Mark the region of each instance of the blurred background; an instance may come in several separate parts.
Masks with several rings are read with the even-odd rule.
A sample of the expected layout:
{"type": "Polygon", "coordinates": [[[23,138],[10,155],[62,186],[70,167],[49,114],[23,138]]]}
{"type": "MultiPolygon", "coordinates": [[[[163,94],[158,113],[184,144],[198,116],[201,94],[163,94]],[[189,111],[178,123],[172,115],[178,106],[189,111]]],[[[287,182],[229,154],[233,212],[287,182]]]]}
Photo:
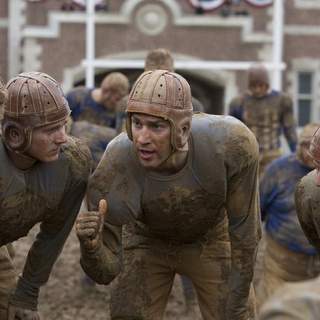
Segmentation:
{"type": "MultiPolygon", "coordinates": [[[[254,63],[263,63],[268,69],[272,88],[289,94],[293,100],[294,114],[299,127],[311,122],[319,122],[320,115],[320,0],[0,0],[0,76],[4,82],[24,71],[40,71],[48,73],[61,83],[66,93],[75,87],[84,85],[88,88],[99,87],[103,78],[110,73],[116,71],[121,72],[127,76],[131,85],[144,69],[144,60],[149,51],[158,48],[167,48],[173,54],[175,70],[186,78],[191,85],[193,96],[199,100],[208,114],[229,114],[229,104],[233,97],[247,90],[247,70],[254,63]]],[[[45,319],[61,319],[96,320],[109,319],[108,312],[111,288],[102,286],[82,287],[83,276],[79,263],[79,247],[76,235],[72,233],[54,269],[49,282],[41,291],[41,311],[45,319]]],[[[186,302],[183,298],[181,282],[176,280],[166,312],[165,320],[181,319],[190,320],[200,319],[199,309],[185,314],[186,302]]],[[[15,262],[19,272],[22,268],[26,254],[36,232],[35,230],[15,243],[17,254],[15,262]]],[[[285,153],[289,150],[283,143],[285,153]]]]}
{"type": "Polygon", "coordinates": [[[6,81],[20,72],[40,70],[49,74],[61,82],[66,92],[76,85],[98,86],[105,75],[112,71],[120,71],[127,75],[131,84],[143,69],[145,56],[149,50],[160,47],[167,48],[173,53],[176,71],[186,77],[191,84],[193,95],[201,101],[207,113],[228,114],[228,104],[233,97],[246,88],[246,71],[252,62],[265,62],[270,72],[273,88],[286,91],[294,99],[294,110],[299,126],[320,119],[320,44],[320,2],[316,0],[178,0],[12,0],[0,0],[0,76],[6,81]],[[90,13],[90,2],[95,9],[95,14],[90,13]]]}

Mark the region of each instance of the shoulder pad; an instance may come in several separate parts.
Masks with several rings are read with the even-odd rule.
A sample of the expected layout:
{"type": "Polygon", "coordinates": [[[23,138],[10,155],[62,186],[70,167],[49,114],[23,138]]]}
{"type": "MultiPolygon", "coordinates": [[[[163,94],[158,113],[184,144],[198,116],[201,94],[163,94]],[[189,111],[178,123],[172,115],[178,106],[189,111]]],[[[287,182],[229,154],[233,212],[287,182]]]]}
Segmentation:
{"type": "Polygon", "coordinates": [[[64,144],[61,151],[66,160],[69,162],[71,171],[73,175],[74,175],[78,178],[83,178],[81,179],[87,180],[89,174],[91,169],[91,154],[86,144],[80,140],[74,137],[69,136],[67,143],[64,144]]]}
{"type": "Polygon", "coordinates": [[[123,132],[110,141],[107,147],[106,151],[108,151],[109,158],[110,162],[114,160],[118,162],[120,160],[121,160],[122,156],[127,155],[131,152],[132,141],[128,138],[127,134],[123,132]]]}
{"type": "Polygon", "coordinates": [[[298,185],[297,192],[301,193],[301,195],[304,195],[312,199],[320,199],[319,187],[317,186],[315,182],[316,178],[316,171],[315,169],[313,170],[303,177],[298,185]]]}
{"type": "Polygon", "coordinates": [[[198,136],[198,140],[202,141],[205,136],[206,144],[211,145],[217,152],[225,154],[225,162],[233,161],[237,162],[240,167],[243,160],[244,161],[243,166],[249,159],[249,158],[254,160],[258,159],[259,155],[258,143],[254,135],[247,126],[237,119],[231,116],[226,116],[202,114],[198,114],[193,117],[192,124],[192,135],[198,136]]]}
{"type": "Polygon", "coordinates": [[[256,140],[254,136],[249,129],[244,123],[232,116],[214,115],[202,113],[195,113],[192,119],[192,132],[206,132],[210,134],[214,140],[221,139],[226,140],[224,139],[232,138],[235,136],[240,136],[238,137],[246,136],[251,139],[253,138],[256,140]]]}

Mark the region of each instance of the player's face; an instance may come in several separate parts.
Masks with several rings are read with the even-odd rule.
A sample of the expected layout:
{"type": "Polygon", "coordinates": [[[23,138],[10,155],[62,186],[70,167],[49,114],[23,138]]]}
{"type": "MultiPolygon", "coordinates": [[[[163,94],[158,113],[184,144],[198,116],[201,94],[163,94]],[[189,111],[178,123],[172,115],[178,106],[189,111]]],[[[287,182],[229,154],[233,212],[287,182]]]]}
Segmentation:
{"type": "Polygon", "coordinates": [[[115,110],[116,107],[122,98],[122,97],[119,92],[118,92],[115,90],[111,90],[108,84],[103,84],[101,87],[101,97],[102,103],[106,108],[107,109],[111,111],[115,110]]]}
{"type": "Polygon", "coordinates": [[[161,118],[144,114],[134,113],[131,118],[131,124],[133,140],[134,145],[140,164],[147,169],[157,171],[161,170],[161,165],[169,158],[172,153],[171,140],[171,128],[169,122],[161,118]]]}
{"type": "Polygon", "coordinates": [[[249,86],[249,90],[254,97],[258,98],[265,97],[263,96],[267,95],[269,87],[267,84],[263,83],[254,83],[249,86]]]}
{"type": "Polygon", "coordinates": [[[66,123],[66,119],[57,123],[51,124],[38,128],[34,128],[32,135],[32,140],[30,148],[28,149],[26,153],[33,158],[43,162],[49,162],[57,160],[59,156],[61,145],[67,141],[67,137],[65,129],[66,123]]]}

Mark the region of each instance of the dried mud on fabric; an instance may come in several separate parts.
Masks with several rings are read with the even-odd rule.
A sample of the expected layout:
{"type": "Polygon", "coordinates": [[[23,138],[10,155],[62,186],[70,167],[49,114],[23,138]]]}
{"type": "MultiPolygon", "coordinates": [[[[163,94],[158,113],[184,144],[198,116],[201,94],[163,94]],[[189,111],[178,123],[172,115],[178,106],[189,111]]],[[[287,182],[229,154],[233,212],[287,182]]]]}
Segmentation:
{"type": "MultiPolygon", "coordinates": [[[[44,319],[49,320],[106,320],[110,319],[109,311],[110,293],[110,286],[96,286],[88,289],[84,289],[81,284],[81,280],[83,273],[79,263],[79,245],[74,230],[73,230],[69,237],[61,254],[54,267],[47,285],[42,288],[39,301],[39,310],[44,319]]],[[[199,311],[196,306],[194,313],[184,314],[185,307],[180,280],[180,277],[176,277],[163,320],[198,320],[202,319],[199,311]]],[[[31,231],[28,236],[20,239],[14,243],[16,253],[15,264],[19,274],[22,270],[26,255],[38,231],[37,225],[31,231]]]]}

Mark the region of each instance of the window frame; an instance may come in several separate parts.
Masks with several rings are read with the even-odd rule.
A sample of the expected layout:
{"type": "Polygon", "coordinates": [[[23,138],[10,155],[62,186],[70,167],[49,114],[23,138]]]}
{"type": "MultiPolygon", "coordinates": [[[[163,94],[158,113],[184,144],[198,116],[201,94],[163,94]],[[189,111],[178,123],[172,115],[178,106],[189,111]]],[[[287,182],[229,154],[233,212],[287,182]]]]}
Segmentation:
{"type": "Polygon", "coordinates": [[[308,123],[313,122],[314,120],[317,116],[315,108],[315,72],[312,70],[306,69],[296,70],[296,100],[295,98],[296,111],[297,125],[300,126],[299,112],[300,110],[299,111],[300,104],[299,106],[299,101],[304,100],[309,100],[310,102],[310,117],[308,123]],[[298,76],[303,73],[307,73],[311,75],[310,93],[301,93],[299,92],[300,86],[300,77],[298,76]]]}

